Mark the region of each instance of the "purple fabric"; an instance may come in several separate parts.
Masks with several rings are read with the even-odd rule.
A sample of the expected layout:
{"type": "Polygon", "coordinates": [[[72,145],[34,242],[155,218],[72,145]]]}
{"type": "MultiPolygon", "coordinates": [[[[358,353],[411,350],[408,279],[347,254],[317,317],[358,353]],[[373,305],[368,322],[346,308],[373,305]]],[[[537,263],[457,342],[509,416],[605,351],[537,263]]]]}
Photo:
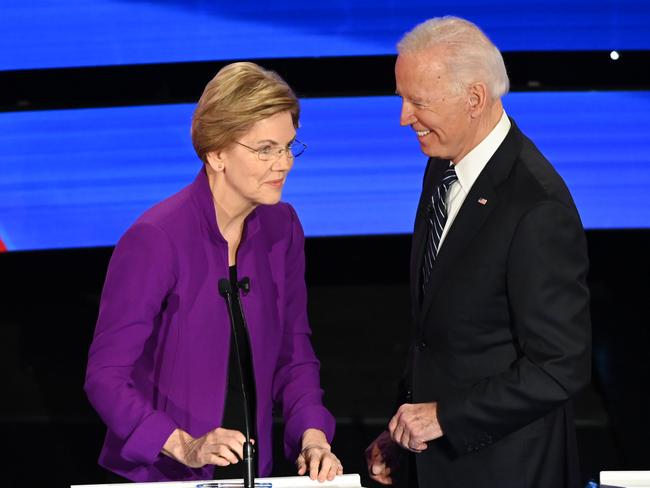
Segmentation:
{"type": "MultiPolygon", "coordinates": [[[[227,243],[219,232],[207,177],[203,169],[192,184],[144,213],[119,241],[112,256],[103,291],[95,335],[90,349],[85,388],[90,401],[108,427],[99,464],[133,481],[211,479],[213,467],[191,469],[160,453],[167,438],[177,426],[196,438],[219,426],[223,416],[230,336],[230,325],[225,302],[218,292],[218,279],[228,277],[227,243]]],[[[311,427],[323,430],[331,443],[335,420],[322,404],[318,363],[312,348],[306,310],[306,289],[304,281],[304,234],[294,209],[286,203],[257,207],[247,218],[237,257],[238,275],[250,277],[251,289],[242,302],[250,333],[257,392],[257,438],[260,476],[269,476],[272,467],[271,448],[272,404],[280,403],[285,421],[285,454],[293,461],[299,452],[302,432],[311,427]]]]}

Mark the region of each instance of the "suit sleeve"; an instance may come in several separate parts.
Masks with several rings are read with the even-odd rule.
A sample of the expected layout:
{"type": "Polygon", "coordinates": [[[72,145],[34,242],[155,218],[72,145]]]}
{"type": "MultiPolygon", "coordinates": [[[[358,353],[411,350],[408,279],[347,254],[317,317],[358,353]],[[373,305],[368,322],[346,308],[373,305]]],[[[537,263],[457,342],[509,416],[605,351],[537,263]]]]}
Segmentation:
{"type": "Polygon", "coordinates": [[[160,312],[163,303],[174,282],[173,255],[170,242],[166,234],[155,226],[140,223],[130,228],[117,245],[110,263],[102,295],[99,316],[93,341],[90,347],[85,387],[89,400],[109,429],[124,441],[122,457],[131,462],[149,464],[158,456],[166,440],[177,426],[165,413],[156,410],[141,389],[143,381],[134,378],[134,367],[142,355],[148,340],[153,339],[155,318],[160,312]]]}
{"type": "Polygon", "coordinates": [[[540,418],[557,408],[589,382],[591,368],[589,294],[586,282],[588,263],[585,237],[577,212],[572,208],[557,202],[543,202],[529,210],[519,223],[511,243],[507,266],[507,290],[513,334],[519,351],[518,358],[508,370],[485,379],[467,389],[440,401],[438,414],[443,431],[456,450],[461,453],[484,447],[540,418]]]}
{"type": "Polygon", "coordinates": [[[300,451],[302,435],[307,428],[314,428],[323,431],[331,444],[335,423],[331,414],[322,404],[323,391],[320,386],[319,371],[320,366],[312,347],[310,340],[311,331],[307,320],[307,306],[306,287],[304,279],[305,260],[304,253],[304,234],[295,211],[290,206],[292,239],[288,247],[285,263],[285,322],[281,348],[273,382],[273,391],[274,401],[281,404],[285,425],[284,439],[285,455],[290,459],[295,459],[300,451]]]}

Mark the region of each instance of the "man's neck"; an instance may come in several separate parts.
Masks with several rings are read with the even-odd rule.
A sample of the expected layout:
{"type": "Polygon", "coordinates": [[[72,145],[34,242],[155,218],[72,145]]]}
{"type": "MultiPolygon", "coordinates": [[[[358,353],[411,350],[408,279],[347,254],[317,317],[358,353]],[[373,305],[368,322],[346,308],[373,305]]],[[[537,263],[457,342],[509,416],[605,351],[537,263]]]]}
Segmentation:
{"type": "Polygon", "coordinates": [[[489,105],[476,121],[475,124],[475,129],[472,133],[472,139],[466,146],[467,149],[451,160],[455,165],[460,161],[471,151],[483,141],[497,125],[503,114],[503,106],[500,99],[498,99],[489,105]]]}

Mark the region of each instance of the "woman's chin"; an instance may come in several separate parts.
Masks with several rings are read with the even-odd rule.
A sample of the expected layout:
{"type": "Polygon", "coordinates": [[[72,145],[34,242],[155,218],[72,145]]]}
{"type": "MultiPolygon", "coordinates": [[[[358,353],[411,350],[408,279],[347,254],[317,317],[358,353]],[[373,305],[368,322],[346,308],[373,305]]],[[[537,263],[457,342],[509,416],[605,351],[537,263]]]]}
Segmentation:
{"type": "Polygon", "coordinates": [[[255,203],[258,205],[273,205],[279,203],[281,199],[281,192],[277,192],[277,194],[273,195],[265,195],[257,200],[255,203]]]}

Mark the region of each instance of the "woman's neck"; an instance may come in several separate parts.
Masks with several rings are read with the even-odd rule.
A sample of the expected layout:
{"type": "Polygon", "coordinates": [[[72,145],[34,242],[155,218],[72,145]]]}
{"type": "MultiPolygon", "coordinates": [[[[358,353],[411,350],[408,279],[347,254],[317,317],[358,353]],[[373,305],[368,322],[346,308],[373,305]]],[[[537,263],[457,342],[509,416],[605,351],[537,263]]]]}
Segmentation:
{"type": "Polygon", "coordinates": [[[218,228],[224,238],[228,242],[229,258],[229,265],[236,264],[236,255],[241,239],[245,220],[251,212],[255,209],[256,205],[230,194],[227,188],[217,175],[209,176],[209,182],[214,204],[218,228]]]}

